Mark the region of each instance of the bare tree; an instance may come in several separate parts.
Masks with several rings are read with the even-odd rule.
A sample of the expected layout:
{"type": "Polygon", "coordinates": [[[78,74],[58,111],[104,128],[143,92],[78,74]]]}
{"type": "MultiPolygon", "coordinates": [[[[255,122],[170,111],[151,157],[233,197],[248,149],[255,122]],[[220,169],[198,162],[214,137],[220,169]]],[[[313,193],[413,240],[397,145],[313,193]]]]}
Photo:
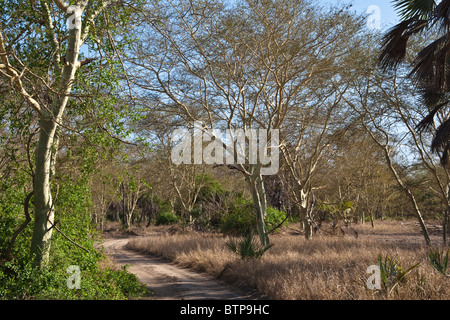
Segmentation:
{"type": "MultiPolygon", "coordinates": [[[[344,9],[326,9],[305,1],[276,0],[272,1],[256,1],[250,0],[234,4],[223,1],[180,1],[160,1],[157,8],[151,8],[152,15],[143,15],[151,27],[145,30],[141,43],[137,44],[129,60],[135,67],[137,77],[132,80],[142,88],[152,93],[155,107],[164,106],[166,114],[177,115],[192,128],[196,122],[209,131],[216,129],[240,130],[248,139],[258,128],[268,131],[268,141],[278,129],[282,135],[287,119],[302,121],[295,114],[309,102],[308,96],[320,87],[323,82],[337,75],[336,71],[359,40],[359,30],[360,22],[344,9]]],[[[226,163],[229,167],[242,173],[250,191],[256,211],[258,232],[262,244],[267,245],[269,241],[264,220],[266,213],[266,199],[263,176],[270,170],[259,158],[255,163],[247,158],[245,164],[238,162],[234,151],[233,163],[226,163]]],[[[270,152],[274,156],[279,146],[274,144],[270,152]]],[[[233,145],[231,149],[235,151],[237,139],[232,139],[233,145]]],[[[341,69],[341,76],[350,70],[341,69]]]]}
{"type": "MultiPolygon", "coordinates": [[[[450,174],[448,166],[442,166],[438,157],[432,153],[431,147],[433,138],[430,133],[420,130],[419,125],[424,118],[423,109],[418,102],[411,101],[417,95],[410,88],[407,79],[396,75],[391,78],[389,87],[394,89],[389,91],[383,88],[381,98],[390,106],[390,110],[400,124],[404,127],[407,138],[405,144],[411,154],[415,156],[415,160],[429,173],[434,183],[429,187],[433,193],[437,196],[444,205],[441,221],[443,228],[443,243],[447,244],[447,236],[449,219],[450,201],[449,197],[450,179],[450,174]]],[[[445,108],[440,108],[434,115],[435,119],[432,125],[435,130],[448,119],[445,108]]]]}
{"type": "Polygon", "coordinates": [[[400,175],[396,161],[396,156],[406,136],[401,134],[401,129],[395,116],[391,113],[392,109],[392,99],[385,105],[386,98],[391,99],[391,92],[386,94],[386,88],[396,88],[396,82],[392,83],[374,69],[366,73],[366,77],[359,78],[357,84],[355,80],[354,90],[355,94],[351,99],[346,99],[346,101],[360,116],[360,122],[375,143],[380,147],[384,154],[389,169],[400,187],[407,196],[411,203],[427,244],[431,246],[431,241],[429,235],[417,198],[412,190],[400,175]]]}
{"type": "Polygon", "coordinates": [[[317,188],[314,184],[313,178],[317,169],[321,164],[322,158],[336,141],[343,138],[348,127],[347,119],[351,118],[346,110],[341,107],[341,95],[335,95],[334,83],[329,93],[324,95],[324,89],[320,90],[310,104],[305,104],[301,110],[291,119],[285,129],[289,134],[283,141],[281,148],[284,159],[284,163],[292,179],[293,183],[289,185],[289,190],[295,205],[299,208],[302,227],[305,233],[305,238],[310,240],[313,236],[313,228],[318,226],[313,220],[314,200],[313,190],[317,188]]]}

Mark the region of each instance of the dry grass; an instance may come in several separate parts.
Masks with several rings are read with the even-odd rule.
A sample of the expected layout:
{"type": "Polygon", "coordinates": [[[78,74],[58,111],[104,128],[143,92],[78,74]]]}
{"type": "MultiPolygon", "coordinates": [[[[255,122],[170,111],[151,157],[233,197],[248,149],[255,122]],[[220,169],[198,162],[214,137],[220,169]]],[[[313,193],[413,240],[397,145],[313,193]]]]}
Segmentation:
{"type": "MultiPolygon", "coordinates": [[[[180,265],[211,274],[233,284],[253,288],[273,299],[289,300],[312,299],[362,299],[450,299],[450,280],[437,273],[426,259],[426,248],[415,223],[385,222],[377,224],[374,230],[368,225],[360,225],[353,228],[359,233],[357,239],[354,235],[331,236],[325,230],[312,241],[307,241],[302,237],[292,233],[289,228],[270,238],[274,245],[261,259],[242,260],[229,251],[225,245],[228,238],[215,234],[188,232],[171,234],[166,232],[153,232],[149,236],[132,239],[129,244],[129,248],[166,257],[180,265]],[[390,296],[383,292],[373,291],[366,288],[366,281],[369,276],[366,272],[368,266],[377,263],[377,259],[380,254],[398,258],[404,269],[420,262],[419,266],[407,278],[406,283],[400,284],[390,296]]],[[[436,234],[434,240],[439,241],[436,234]]]]}

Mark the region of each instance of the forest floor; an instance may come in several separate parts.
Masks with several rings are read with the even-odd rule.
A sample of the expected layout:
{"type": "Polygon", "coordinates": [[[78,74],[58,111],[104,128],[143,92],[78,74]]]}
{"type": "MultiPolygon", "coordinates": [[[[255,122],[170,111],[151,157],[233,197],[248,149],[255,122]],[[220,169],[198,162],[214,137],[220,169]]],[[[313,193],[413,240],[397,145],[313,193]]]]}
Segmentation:
{"type": "MultiPolygon", "coordinates": [[[[262,258],[241,260],[224,245],[230,238],[219,233],[194,231],[174,226],[154,227],[133,227],[125,233],[117,224],[108,225],[103,233],[105,249],[119,265],[128,264],[133,273],[155,293],[149,299],[257,299],[264,298],[286,300],[313,299],[360,299],[450,299],[450,280],[437,273],[427,260],[427,247],[419,226],[415,219],[405,221],[376,221],[373,229],[369,223],[352,225],[348,228],[341,226],[333,228],[327,224],[323,225],[311,241],[305,240],[295,225],[288,225],[276,234],[271,235],[271,242],[275,245],[266,252],[262,258]],[[376,264],[379,256],[394,258],[403,269],[420,263],[407,278],[393,290],[368,290],[366,283],[368,276],[367,267],[376,264]]],[[[428,221],[427,225],[434,248],[442,248],[442,229],[436,221],[428,221]]]]}

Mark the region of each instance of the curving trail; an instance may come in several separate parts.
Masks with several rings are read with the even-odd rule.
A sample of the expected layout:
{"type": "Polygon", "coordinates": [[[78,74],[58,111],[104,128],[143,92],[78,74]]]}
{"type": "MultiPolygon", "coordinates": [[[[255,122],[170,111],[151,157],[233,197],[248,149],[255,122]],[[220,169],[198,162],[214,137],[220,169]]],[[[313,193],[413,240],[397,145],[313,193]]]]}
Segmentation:
{"type": "Polygon", "coordinates": [[[112,256],[118,265],[130,265],[129,271],[135,274],[141,282],[145,284],[154,294],[149,298],[157,300],[206,300],[210,299],[227,300],[241,300],[254,299],[256,298],[245,294],[221,282],[206,274],[197,273],[174,265],[159,257],[143,254],[126,248],[128,238],[108,238],[102,245],[108,255],[112,256]]]}

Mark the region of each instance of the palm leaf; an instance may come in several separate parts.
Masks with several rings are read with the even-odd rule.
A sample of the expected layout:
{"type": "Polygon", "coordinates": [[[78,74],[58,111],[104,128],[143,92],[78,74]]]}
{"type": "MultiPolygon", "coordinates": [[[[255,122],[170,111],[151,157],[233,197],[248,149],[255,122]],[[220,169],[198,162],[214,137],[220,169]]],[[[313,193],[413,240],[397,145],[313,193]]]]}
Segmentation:
{"type": "Polygon", "coordinates": [[[440,158],[441,164],[445,166],[448,161],[448,153],[450,149],[450,119],[448,119],[439,126],[432,141],[431,148],[434,153],[441,154],[440,158]]]}
{"type": "Polygon", "coordinates": [[[418,263],[405,270],[406,271],[400,270],[400,271],[397,276],[397,278],[394,284],[391,288],[388,294],[389,296],[392,293],[396,286],[400,285],[398,284],[405,281],[407,275],[414,269],[420,265],[420,263],[418,263]]]}
{"type": "Polygon", "coordinates": [[[419,133],[425,130],[426,129],[430,129],[434,122],[434,118],[437,113],[447,105],[449,101],[445,101],[445,102],[439,104],[434,107],[419,123],[416,127],[419,133]]]}
{"type": "Polygon", "coordinates": [[[428,252],[427,257],[434,269],[446,277],[450,277],[450,275],[447,270],[448,267],[449,257],[450,250],[447,250],[446,254],[444,257],[444,252],[438,249],[434,250],[435,249],[432,249],[428,252]]]}
{"type": "MultiPolygon", "coordinates": [[[[448,94],[450,90],[450,0],[436,1],[432,0],[393,0],[394,6],[403,20],[384,35],[380,56],[380,65],[384,70],[397,68],[405,59],[408,40],[413,35],[427,29],[435,28],[444,35],[432,42],[420,51],[413,63],[413,68],[410,77],[422,91],[426,107],[431,110],[423,120],[417,126],[419,131],[429,128],[434,122],[434,118],[437,113],[449,104],[448,94]],[[436,27],[440,27],[439,31],[436,27]]],[[[431,148],[433,152],[439,154],[442,165],[447,165],[450,154],[450,119],[441,124],[435,133],[431,148]]]]}
{"type": "Polygon", "coordinates": [[[428,20],[418,20],[412,18],[401,22],[389,30],[387,34],[383,38],[382,46],[380,56],[379,58],[381,67],[385,70],[395,68],[404,60],[406,54],[407,44],[410,37],[415,34],[425,29],[428,25],[428,20]]]}
{"type": "Polygon", "coordinates": [[[421,19],[429,19],[433,12],[436,6],[436,2],[433,0],[394,0],[394,7],[398,12],[400,16],[403,20],[412,18],[421,19]]]}
{"type": "Polygon", "coordinates": [[[447,34],[434,41],[419,52],[414,62],[414,67],[409,76],[420,83],[429,91],[436,93],[441,93],[447,91],[448,85],[447,81],[448,67],[448,62],[450,51],[450,34],[447,34]]]}
{"type": "Polygon", "coordinates": [[[447,28],[447,30],[450,25],[450,17],[449,13],[450,5],[450,0],[442,0],[437,6],[435,10],[435,19],[439,21],[441,25],[446,27],[447,28]]]}

